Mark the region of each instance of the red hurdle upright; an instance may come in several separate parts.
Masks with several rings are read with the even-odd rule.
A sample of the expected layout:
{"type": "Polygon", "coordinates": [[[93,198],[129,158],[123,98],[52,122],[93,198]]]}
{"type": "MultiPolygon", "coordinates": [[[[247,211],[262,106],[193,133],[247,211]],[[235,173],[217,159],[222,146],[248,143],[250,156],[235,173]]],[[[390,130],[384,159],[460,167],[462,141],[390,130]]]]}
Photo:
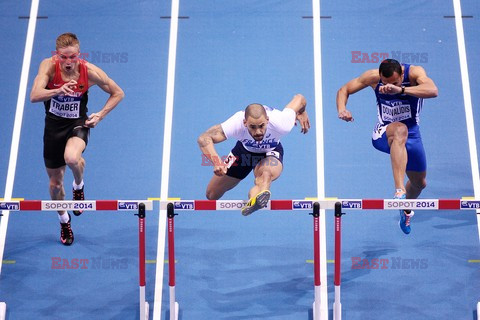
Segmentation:
{"type": "Polygon", "coordinates": [[[320,320],[321,314],[321,290],[320,267],[320,225],[319,221],[320,211],[320,205],[317,201],[313,205],[313,218],[314,254],[314,295],[313,312],[313,316],[314,320],[320,320]]]}
{"type": "Polygon", "coordinates": [[[175,257],[174,234],[174,218],[176,214],[174,212],[174,206],[172,203],[168,203],[167,206],[168,232],[168,251],[169,259],[168,263],[169,267],[169,277],[170,311],[170,320],[178,320],[179,305],[176,301],[175,294],[175,257]]]}
{"type": "Polygon", "coordinates": [[[335,258],[334,265],[334,278],[335,298],[333,306],[333,320],[341,320],[342,316],[340,293],[341,277],[341,226],[342,206],[341,202],[335,202],[335,221],[334,225],[335,239],[335,250],[334,254],[335,258]]]}
{"type": "Polygon", "coordinates": [[[146,256],[145,223],[145,204],[141,202],[138,206],[139,227],[139,282],[140,300],[139,304],[140,312],[140,320],[148,320],[149,316],[149,305],[146,301],[145,287],[146,283],[146,256]]]}

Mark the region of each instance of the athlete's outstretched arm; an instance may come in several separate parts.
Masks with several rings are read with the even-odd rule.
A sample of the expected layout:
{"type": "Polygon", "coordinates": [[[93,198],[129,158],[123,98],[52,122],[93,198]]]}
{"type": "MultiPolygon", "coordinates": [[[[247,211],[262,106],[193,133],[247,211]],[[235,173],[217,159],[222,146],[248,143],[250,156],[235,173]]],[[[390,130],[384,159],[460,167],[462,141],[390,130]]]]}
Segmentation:
{"type": "Polygon", "coordinates": [[[197,140],[197,142],[201,151],[214,165],[214,173],[217,175],[223,175],[227,172],[227,167],[223,164],[215,149],[214,144],[222,142],[226,140],[227,138],[220,124],[217,124],[201,134],[197,140]]]}
{"type": "Polygon", "coordinates": [[[306,111],[306,107],[307,103],[305,98],[304,96],[300,94],[296,94],[292,99],[285,107],[294,110],[296,114],[296,119],[300,124],[302,133],[307,133],[310,128],[310,124],[308,115],[306,111]]]}
{"type": "Polygon", "coordinates": [[[285,108],[289,108],[294,110],[297,113],[295,114],[300,114],[304,112],[306,107],[306,100],[304,96],[300,94],[296,94],[292,99],[285,107],[285,108]]]}
{"type": "Polygon", "coordinates": [[[352,121],[354,120],[350,111],[346,109],[346,106],[349,96],[361,90],[378,82],[380,78],[379,75],[378,70],[372,69],[365,72],[358,77],[353,79],[348,82],[338,90],[336,99],[336,103],[338,115],[339,119],[346,121],[352,121]]]}

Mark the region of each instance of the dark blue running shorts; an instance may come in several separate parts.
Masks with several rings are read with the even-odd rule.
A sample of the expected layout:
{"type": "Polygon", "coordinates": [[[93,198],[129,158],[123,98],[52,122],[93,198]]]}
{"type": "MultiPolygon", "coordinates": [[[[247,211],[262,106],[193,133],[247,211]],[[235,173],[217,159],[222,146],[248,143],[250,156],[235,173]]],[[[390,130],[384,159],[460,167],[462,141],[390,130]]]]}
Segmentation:
{"type": "Polygon", "coordinates": [[[256,166],[262,160],[267,157],[272,157],[275,158],[269,161],[268,165],[278,165],[280,162],[283,166],[283,157],[284,151],[282,146],[280,142],[275,149],[269,152],[263,153],[256,153],[246,150],[240,141],[237,141],[236,145],[233,148],[224,163],[227,164],[228,168],[226,175],[232,177],[240,179],[244,179],[256,166]]]}

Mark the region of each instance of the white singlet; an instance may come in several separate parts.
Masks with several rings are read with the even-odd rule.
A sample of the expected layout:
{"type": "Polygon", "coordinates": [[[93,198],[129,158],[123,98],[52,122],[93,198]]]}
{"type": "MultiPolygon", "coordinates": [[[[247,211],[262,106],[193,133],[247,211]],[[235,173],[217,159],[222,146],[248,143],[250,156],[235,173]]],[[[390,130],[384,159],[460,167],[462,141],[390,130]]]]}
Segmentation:
{"type": "Polygon", "coordinates": [[[281,137],[289,133],[292,129],[296,120],[296,114],[294,110],[289,108],[284,108],[283,111],[271,108],[267,106],[263,106],[265,109],[269,119],[266,132],[263,141],[255,141],[248,131],[247,127],[244,124],[245,112],[240,110],[220,125],[227,139],[234,138],[238,139],[248,151],[252,152],[261,153],[272,151],[279,143],[281,137]]]}

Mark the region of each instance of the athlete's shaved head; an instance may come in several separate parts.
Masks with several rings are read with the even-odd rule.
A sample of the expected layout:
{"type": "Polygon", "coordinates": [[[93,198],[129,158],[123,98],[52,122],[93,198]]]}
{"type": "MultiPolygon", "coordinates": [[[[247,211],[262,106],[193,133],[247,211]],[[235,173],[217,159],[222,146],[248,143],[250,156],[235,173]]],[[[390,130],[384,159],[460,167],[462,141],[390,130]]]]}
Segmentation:
{"type": "Polygon", "coordinates": [[[263,115],[266,119],[267,115],[265,109],[262,105],[257,103],[253,103],[253,104],[248,105],[245,110],[245,120],[247,120],[249,116],[250,117],[257,119],[261,118],[263,115]]]}
{"type": "Polygon", "coordinates": [[[247,128],[251,136],[257,141],[261,141],[265,135],[269,118],[268,117],[265,109],[262,105],[257,103],[254,103],[247,106],[245,110],[245,115],[244,124],[247,128]]]}

